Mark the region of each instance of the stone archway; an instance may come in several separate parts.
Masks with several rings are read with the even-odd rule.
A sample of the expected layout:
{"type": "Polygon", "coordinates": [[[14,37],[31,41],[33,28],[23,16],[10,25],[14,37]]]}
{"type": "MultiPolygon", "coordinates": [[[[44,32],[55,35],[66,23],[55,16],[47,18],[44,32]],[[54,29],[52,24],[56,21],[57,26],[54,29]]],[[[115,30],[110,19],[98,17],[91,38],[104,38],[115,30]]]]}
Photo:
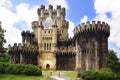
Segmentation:
{"type": "Polygon", "coordinates": [[[48,64],[46,64],[46,69],[50,69],[50,65],[48,64]]]}

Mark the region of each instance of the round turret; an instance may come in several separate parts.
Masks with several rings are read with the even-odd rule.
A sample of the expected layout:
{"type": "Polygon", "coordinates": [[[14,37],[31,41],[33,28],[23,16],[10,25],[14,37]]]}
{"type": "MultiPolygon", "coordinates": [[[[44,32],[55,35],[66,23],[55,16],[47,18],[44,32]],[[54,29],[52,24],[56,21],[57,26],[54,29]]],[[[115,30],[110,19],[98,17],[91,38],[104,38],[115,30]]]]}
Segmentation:
{"type": "Polygon", "coordinates": [[[83,70],[94,69],[98,70],[99,69],[103,67],[107,67],[107,63],[108,51],[108,38],[110,34],[110,28],[108,24],[104,22],[97,21],[97,23],[94,21],[91,22],[93,23],[88,22],[85,24],[86,23],[82,23],[82,24],[77,26],[74,30],[74,38],[76,42],[76,51],[77,49],[76,54],[77,54],[76,61],[77,63],[78,61],[77,65],[77,68],[79,68],[83,70]]]}

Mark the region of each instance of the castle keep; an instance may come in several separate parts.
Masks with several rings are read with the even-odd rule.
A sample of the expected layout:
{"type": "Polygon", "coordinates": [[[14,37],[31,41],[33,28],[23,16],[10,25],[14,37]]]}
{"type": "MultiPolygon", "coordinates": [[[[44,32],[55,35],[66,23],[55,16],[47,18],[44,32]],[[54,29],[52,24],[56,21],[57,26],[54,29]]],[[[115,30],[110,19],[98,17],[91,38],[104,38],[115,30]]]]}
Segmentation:
{"type": "Polygon", "coordinates": [[[100,67],[105,67],[107,66],[108,46],[108,39],[110,32],[110,28],[108,24],[104,22],[96,21],[98,22],[93,21],[91,22],[83,23],[74,28],[74,37],[70,39],[68,33],[69,23],[65,18],[66,14],[65,9],[60,6],[57,6],[56,10],[55,8],[54,10],[52,5],[49,5],[48,10],[47,8],[46,10],[44,5],[41,5],[40,8],[39,7],[37,11],[38,15],[38,20],[32,22],[32,32],[28,31],[23,31],[21,32],[22,38],[22,44],[16,44],[15,42],[14,46],[10,46],[9,44],[10,62],[12,63],[29,64],[33,64],[43,69],[48,69],[67,70],[72,70],[79,69],[81,70],[94,69],[96,70],[102,68],[100,67]]]}

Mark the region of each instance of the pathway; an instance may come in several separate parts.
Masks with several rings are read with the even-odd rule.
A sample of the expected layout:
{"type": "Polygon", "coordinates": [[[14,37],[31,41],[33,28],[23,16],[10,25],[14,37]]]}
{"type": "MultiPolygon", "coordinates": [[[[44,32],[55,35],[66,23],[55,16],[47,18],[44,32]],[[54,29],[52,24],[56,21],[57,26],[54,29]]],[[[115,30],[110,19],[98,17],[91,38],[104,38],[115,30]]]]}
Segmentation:
{"type": "Polygon", "coordinates": [[[56,73],[58,74],[51,74],[51,76],[48,76],[52,79],[50,80],[79,80],[71,77],[66,76],[61,72],[56,73]]]}

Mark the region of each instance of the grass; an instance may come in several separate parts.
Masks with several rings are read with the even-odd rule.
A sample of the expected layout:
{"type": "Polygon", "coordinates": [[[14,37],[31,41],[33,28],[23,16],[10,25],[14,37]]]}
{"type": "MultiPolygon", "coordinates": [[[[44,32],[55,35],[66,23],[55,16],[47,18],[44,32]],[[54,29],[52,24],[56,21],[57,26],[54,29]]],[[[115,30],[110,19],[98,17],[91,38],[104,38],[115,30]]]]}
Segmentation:
{"type": "Polygon", "coordinates": [[[0,80],[51,80],[47,77],[39,76],[30,76],[22,75],[18,75],[6,74],[0,74],[0,80]]]}
{"type": "Polygon", "coordinates": [[[75,78],[77,77],[77,71],[62,71],[62,74],[63,72],[66,76],[70,77],[75,78]]]}
{"type": "Polygon", "coordinates": [[[20,75],[6,74],[0,74],[0,80],[50,80],[48,76],[50,75],[50,72],[52,72],[52,74],[57,74],[59,72],[65,75],[66,76],[74,78],[78,77],[77,76],[77,72],[75,71],[66,71],[60,70],[62,71],[52,70],[42,70],[42,72],[43,76],[32,76],[20,75]]]}
{"type": "Polygon", "coordinates": [[[76,78],[77,76],[77,71],[67,71],[59,70],[61,71],[57,70],[59,71],[55,70],[50,70],[52,71],[48,70],[44,70],[42,71],[43,75],[50,75],[50,72],[52,72],[52,74],[57,74],[59,72],[69,77],[76,78]]]}

